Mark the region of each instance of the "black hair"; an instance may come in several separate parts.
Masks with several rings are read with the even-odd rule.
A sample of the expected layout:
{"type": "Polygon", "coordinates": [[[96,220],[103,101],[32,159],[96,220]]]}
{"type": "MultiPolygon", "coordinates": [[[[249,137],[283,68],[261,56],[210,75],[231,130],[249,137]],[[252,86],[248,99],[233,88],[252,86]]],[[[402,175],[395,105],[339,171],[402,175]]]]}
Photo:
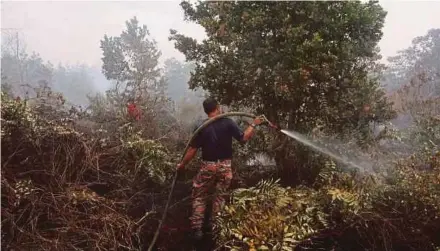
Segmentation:
{"type": "Polygon", "coordinates": [[[204,110],[206,114],[208,114],[212,112],[217,108],[218,102],[213,98],[208,98],[204,100],[203,105],[204,110]]]}

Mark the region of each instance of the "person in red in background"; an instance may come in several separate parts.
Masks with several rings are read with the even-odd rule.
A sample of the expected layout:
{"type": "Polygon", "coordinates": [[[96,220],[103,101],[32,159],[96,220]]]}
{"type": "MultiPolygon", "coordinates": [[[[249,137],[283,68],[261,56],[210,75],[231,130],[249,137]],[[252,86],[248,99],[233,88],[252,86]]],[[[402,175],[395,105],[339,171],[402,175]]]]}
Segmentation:
{"type": "Polygon", "coordinates": [[[130,99],[127,104],[127,112],[128,110],[129,119],[134,119],[132,120],[139,121],[140,119],[140,111],[137,107],[134,101],[134,99],[130,99]]]}
{"type": "Polygon", "coordinates": [[[363,108],[364,112],[364,113],[369,114],[370,112],[370,110],[371,108],[369,104],[364,104],[363,108]]]}

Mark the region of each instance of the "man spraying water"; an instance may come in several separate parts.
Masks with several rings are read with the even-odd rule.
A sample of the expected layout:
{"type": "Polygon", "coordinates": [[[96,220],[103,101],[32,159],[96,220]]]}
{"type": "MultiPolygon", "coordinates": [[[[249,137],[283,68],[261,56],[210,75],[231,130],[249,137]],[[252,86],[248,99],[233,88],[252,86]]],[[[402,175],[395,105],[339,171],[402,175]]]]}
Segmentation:
{"type": "MultiPolygon", "coordinates": [[[[212,215],[215,216],[220,210],[224,203],[224,196],[229,188],[232,178],[231,161],[233,152],[232,147],[232,138],[243,143],[249,140],[254,134],[254,128],[263,122],[258,116],[249,127],[243,132],[239,127],[236,122],[229,118],[221,118],[210,124],[201,130],[190,144],[190,146],[183,159],[177,166],[178,171],[182,170],[194,157],[200,147],[202,150],[202,165],[197,175],[193,180],[192,203],[193,212],[190,220],[195,240],[198,241],[202,239],[203,235],[202,227],[207,203],[208,193],[212,187],[214,190],[212,201],[212,215]]],[[[203,108],[209,119],[220,115],[222,111],[218,103],[215,99],[209,98],[203,102],[203,108]]]]}

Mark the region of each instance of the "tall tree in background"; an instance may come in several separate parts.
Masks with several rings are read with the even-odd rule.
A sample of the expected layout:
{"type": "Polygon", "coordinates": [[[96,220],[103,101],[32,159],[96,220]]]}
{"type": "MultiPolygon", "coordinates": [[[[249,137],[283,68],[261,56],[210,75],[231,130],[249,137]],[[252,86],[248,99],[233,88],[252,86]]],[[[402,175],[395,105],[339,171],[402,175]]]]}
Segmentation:
{"type": "Polygon", "coordinates": [[[103,52],[103,63],[102,70],[107,79],[117,82],[114,90],[115,94],[113,97],[119,96],[125,101],[130,98],[135,98],[141,100],[149,100],[156,99],[160,96],[164,97],[165,83],[158,66],[158,60],[161,54],[156,45],[155,41],[149,37],[149,31],[145,25],[139,26],[138,20],[135,17],[126,22],[126,29],[117,37],[109,37],[105,35],[103,40],[101,40],[101,48],[103,52]]]}
{"type": "MultiPolygon", "coordinates": [[[[207,90],[225,105],[252,108],[257,114],[266,114],[268,118],[286,127],[305,133],[320,125],[329,133],[345,133],[358,130],[361,139],[366,139],[370,121],[381,122],[394,116],[377,79],[371,78],[368,73],[377,68],[375,61],[379,58],[377,45],[382,36],[382,29],[386,13],[377,2],[258,2],[237,1],[233,2],[198,2],[195,6],[186,1],[181,3],[186,19],[197,23],[204,27],[208,38],[201,43],[172,29],[170,39],[174,41],[177,49],[183,53],[188,61],[194,61],[196,65],[195,71],[190,80],[191,88],[201,87],[207,90]]],[[[302,160],[302,164],[308,161],[302,160]]]]}
{"type": "Polygon", "coordinates": [[[385,87],[390,90],[394,90],[408,83],[417,75],[418,75],[424,79],[426,83],[422,91],[424,96],[433,95],[440,95],[440,29],[430,29],[426,35],[414,38],[410,47],[404,50],[399,51],[397,55],[388,59],[389,63],[388,69],[385,74],[385,87]]]}
{"type": "MultiPolygon", "coordinates": [[[[39,91],[49,89],[57,92],[61,92],[65,97],[68,105],[81,105],[85,106],[88,102],[87,95],[97,91],[95,80],[92,76],[94,72],[94,68],[83,66],[59,66],[55,69],[50,62],[45,62],[38,53],[34,52],[30,55],[26,52],[25,42],[20,39],[18,35],[2,34],[2,50],[1,63],[2,87],[12,96],[27,96],[31,98],[35,97],[39,91]]],[[[100,79],[99,84],[105,86],[106,82],[100,79]]]]}
{"type": "Polygon", "coordinates": [[[65,66],[59,65],[57,69],[54,71],[53,82],[53,89],[60,92],[65,93],[67,100],[71,103],[76,105],[80,105],[84,107],[89,103],[88,96],[93,95],[98,91],[95,87],[94,79],[92,78],[91,73],[92,69],[84,65],[70,66],[65,66]]]}
{"type": "Polygon", "coordinates": [[[412,137],[406,137],[406,143],[412,147],[426,147],[425,143],[438,145],[440,141],[439,131],[440,111],[440,29],[431,29],[425,35],[414,38],[411,46],[404,50],[399,51],[397,56],[391,57],[388,59],[390,63],[384,75],[384,85],[390,93],[390,99],[394,101],[395,108],[399,113],[398,119],[393,120],[393,124],[398,127],[403,135],[412,135],[412,137]]]}
{"type": "Polygon", "coordinates": [[[106,91],[105,100],[100,97],[91,98],[92,107],[100,107],[98,103],[104,106],[100,108],[106,111],[105,115],[106,119],[111,120],[129,118],[127,102],[134,101],[136,108],[136,113],[140,113],[140,119],[137,120],[136,127],[144,132],[142,136],[151,137],[166,133],[169,127],[175,120],[170,113],[170,105],[169,100],[166,96],[166,83],[158,64],[158,60],[161,54],[157,47],[156,42],[150,37],[148,29],[145,25],[140,26],[138,21],[135,17],[126,22],[126,28],[118,37],[108,37],[106,34],[101,42],[101,48],[103,52],[103,62],[102,71],[106,78],[114,83],[115,86],[106,91]]]}
{"type": "Polygon", "coordinates": [[[192,92],[189,88],[188,82],[189,82],[191,72],[194,68],[194,65],[190,63],[182,63],[174,58],[170,58],[165,61],[164,66],[164,71],[165,79],[167,83],[167,94],[172,100],[177,101],[185,97],[185,94],[192,92]]]}
{"type": "Polygon", "coordinates": [[[53,68],[49,62],[45,63],[38,53],[33,52],[30,56],[26,51],[26,45],[20,38],[18,33],[12,34],[2,32],[2,37],[1,46],[2,50],[1,61],[2,86],[8,87],[11,94],[23,96],[30,95],[35,95],[35,88],[40,88],[42,84],[50,87],[52,82],[53,68]]]}
{"type": "Polygon", "coordinates": [[[41,57],[36,52],[29,56],[27,53],[21,53],[19,57],[7,51],[2,51],[1,61],[2,85],[8,85],[12,94],[22,96],[31,96],[35,95],[35,88],[40,88],[43,83],[48,87],[52,87],[53,67],[50,63],[45,63],[41,57]]]}
{"type": "Polygon", "coordinates": [[[189,89],[188,83],[195,65],[190,62],[185,62],[183,63],[173,58],[165,60],[164,73],[165,79],[167,83],[167,94],[174,102],[174,110],[175,116],[181,124],[181,127],[193,129],[195,123],[202,117],[206,116],[202,108],[202,104],[205,93],[201,89],[195,90],[189,89]]]}

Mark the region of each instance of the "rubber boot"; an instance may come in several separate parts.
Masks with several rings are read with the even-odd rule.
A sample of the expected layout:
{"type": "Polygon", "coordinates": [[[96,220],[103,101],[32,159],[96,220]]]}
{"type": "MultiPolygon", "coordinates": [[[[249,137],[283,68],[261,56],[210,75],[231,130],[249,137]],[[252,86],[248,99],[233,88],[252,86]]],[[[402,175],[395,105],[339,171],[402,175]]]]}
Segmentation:
{"type": "Polygon", "coordinates": [[[209,222],[205,224],[204,229],[204,235],[210,238],[212,238],[213,232],[213,226],[211,222],[209,222]]]}
{"type": "Polygon", "coordinates": [[[195,242],[199,242],[203,239],[204,235],[202,230],[200,229],[196,230],[194,230],[193,235],[193,239],[195,242]]]}
{"type": "Polygon", "coordinates": [[[202,230],[200,229],[196,230],[193,230],[192,236],[193,242],[193,246],[195,251],[203,250],[203,243],[204,235],[202,230]]]}

